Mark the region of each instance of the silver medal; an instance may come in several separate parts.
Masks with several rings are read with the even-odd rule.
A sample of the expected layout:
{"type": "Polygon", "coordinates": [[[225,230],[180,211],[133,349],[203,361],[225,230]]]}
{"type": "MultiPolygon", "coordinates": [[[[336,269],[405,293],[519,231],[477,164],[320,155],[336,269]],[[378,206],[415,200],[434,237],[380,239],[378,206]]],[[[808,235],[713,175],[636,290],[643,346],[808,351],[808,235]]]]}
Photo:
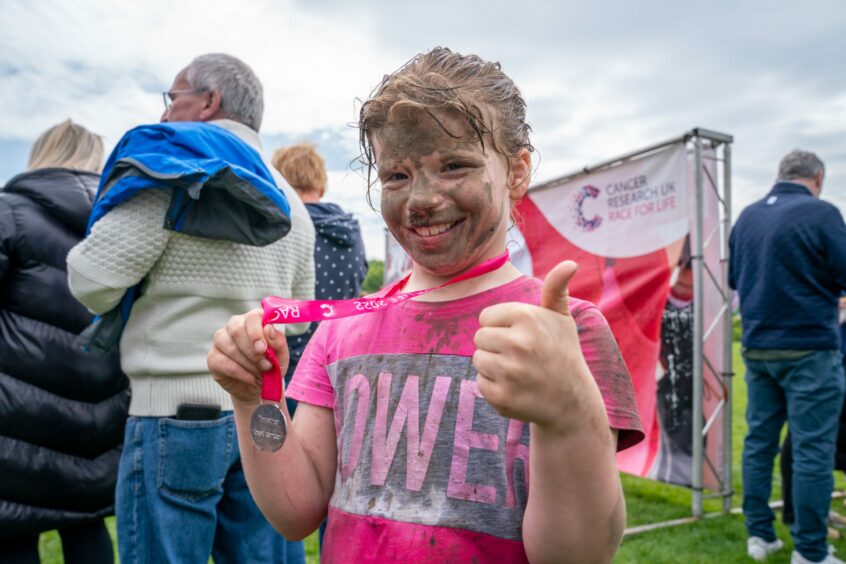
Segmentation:
{"type": "Polygon", "coordinates": [[[287,436],[287,424],[280,408],[276,404],[265,403],[256,408],[251,419],[251,435],[253,443],[262,451],[275,452],[281,448],[287,436]]]}

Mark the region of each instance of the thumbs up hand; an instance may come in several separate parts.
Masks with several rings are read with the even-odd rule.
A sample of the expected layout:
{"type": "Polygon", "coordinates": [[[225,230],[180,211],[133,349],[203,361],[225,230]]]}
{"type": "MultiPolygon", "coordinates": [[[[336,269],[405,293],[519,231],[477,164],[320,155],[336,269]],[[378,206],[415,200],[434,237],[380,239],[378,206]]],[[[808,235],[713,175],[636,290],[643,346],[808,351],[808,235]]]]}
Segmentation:
{"type": "Polygon", "coordinates": [[[480,392],[500,415],[533,423],[562,432],[579,423],[586,410],[595,414],[598,400],[599,411],[604,413],[601,396],[582,354],[577,328],[568,306],[568,284],[578,267],[573,261],[563,261],[550,271],[543,284],[540,306],[518,303],[504,303],[485,308],[480,315],[480,328],[473,339],[477,348],[472,361],[478,373],[477,384],[480,392]]]}

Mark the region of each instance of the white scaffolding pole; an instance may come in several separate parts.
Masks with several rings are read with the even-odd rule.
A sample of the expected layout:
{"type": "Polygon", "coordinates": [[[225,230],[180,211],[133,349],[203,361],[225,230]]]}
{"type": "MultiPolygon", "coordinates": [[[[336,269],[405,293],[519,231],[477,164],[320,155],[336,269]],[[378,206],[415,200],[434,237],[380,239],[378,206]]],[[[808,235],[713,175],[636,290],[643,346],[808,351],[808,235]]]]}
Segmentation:
{"type": "Polygon", "coordinates": [[[701,517],[703,513],[703,476],[704,446],[703,423],[703,398],[704,378],[703,363],[704,345],[703,340],[704,324],[703,257],[703,245],[704,229],[703,224],[704,198],[702,164],[702,138],[697,134],[694,139],[695,193],[695,208],[694,231],[691,243],[694,290],[693,308],[694,312],[693,343],[693,380],[692,417],[693,423],[692,454],[693,458],[692,489],[692,512],[694,517],[701,517]]]}
{"type": "Polygon", "coordinates": [[[703,517],[704,486],[703,473],[706,463],[719,478],[719,490],[712,497],[721,497],[723,512],[731,511],[732,485],[732,398],[731,394],[732,358],[732,293],[728,285],[728,239],[731,223],[731,148],[732,136],[697,128],[691,132],[694,155],[695,206],[692,245],[694,288],[693,397],[693,450],[692,513],[695,518],[703,517]],[[722,418],[721,472],[709,457],[705,447],[706,438],[709,430],[718,417],[722,418]],[[721,395],[719,403],[707,419],[704,415],[704,393],[706,377],[706,367],[718,382],[721,395]],[[704,218],[707,208],[706,197],[711,190],[717,203],[717,220],[713,231],[707,233],[704,218]],[[723,337],[718,358],[709,358],[706,342],[715,328],[722,323],[723,337]],[[722,160],[722,186],[719,175],[710,175],[705,166],[704,148],[707,142],[707,149],[713,149],[716,161],[722,160]],[[711,305],[710,311],[718,311],[714,319],[705,320],[706,302],[714,294],[721,303],[711,305]],[[706,259],[708,248],[716,245],[717,262],[709,264],[706,259]],[[722,148],[722,159],[717,158],[716,150],[722,148]]]}

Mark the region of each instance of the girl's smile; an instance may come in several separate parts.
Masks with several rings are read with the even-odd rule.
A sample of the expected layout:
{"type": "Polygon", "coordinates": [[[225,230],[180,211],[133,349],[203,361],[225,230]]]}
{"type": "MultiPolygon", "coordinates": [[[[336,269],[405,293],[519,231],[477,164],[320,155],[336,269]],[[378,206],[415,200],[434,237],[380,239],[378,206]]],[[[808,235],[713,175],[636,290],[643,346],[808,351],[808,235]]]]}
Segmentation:
{"type": "Polygon", "coordinates": [[[450,223],[441,223],[429,225],[424,225],[417,227],[410,228],[420,237],[433,237],[445,233],[453,228],[463,221],[465,221],[462,219],[458,221],[450,223]]]}

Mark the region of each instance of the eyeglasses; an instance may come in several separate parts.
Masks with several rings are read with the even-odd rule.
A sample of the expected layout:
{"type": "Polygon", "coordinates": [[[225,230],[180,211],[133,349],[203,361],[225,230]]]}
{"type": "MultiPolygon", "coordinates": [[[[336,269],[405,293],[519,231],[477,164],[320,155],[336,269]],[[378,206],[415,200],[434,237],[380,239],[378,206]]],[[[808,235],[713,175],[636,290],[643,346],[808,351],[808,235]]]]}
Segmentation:
{"type": "Polygon", "coordinates": [[[165,111],[169,111],[177,95],[182,94],[198,94],[203,93],[209,91],[205,88],[201,88],[197,89],[173,90],[165,92],[162,92],[163,100],[165,108],[165,111]]]}

